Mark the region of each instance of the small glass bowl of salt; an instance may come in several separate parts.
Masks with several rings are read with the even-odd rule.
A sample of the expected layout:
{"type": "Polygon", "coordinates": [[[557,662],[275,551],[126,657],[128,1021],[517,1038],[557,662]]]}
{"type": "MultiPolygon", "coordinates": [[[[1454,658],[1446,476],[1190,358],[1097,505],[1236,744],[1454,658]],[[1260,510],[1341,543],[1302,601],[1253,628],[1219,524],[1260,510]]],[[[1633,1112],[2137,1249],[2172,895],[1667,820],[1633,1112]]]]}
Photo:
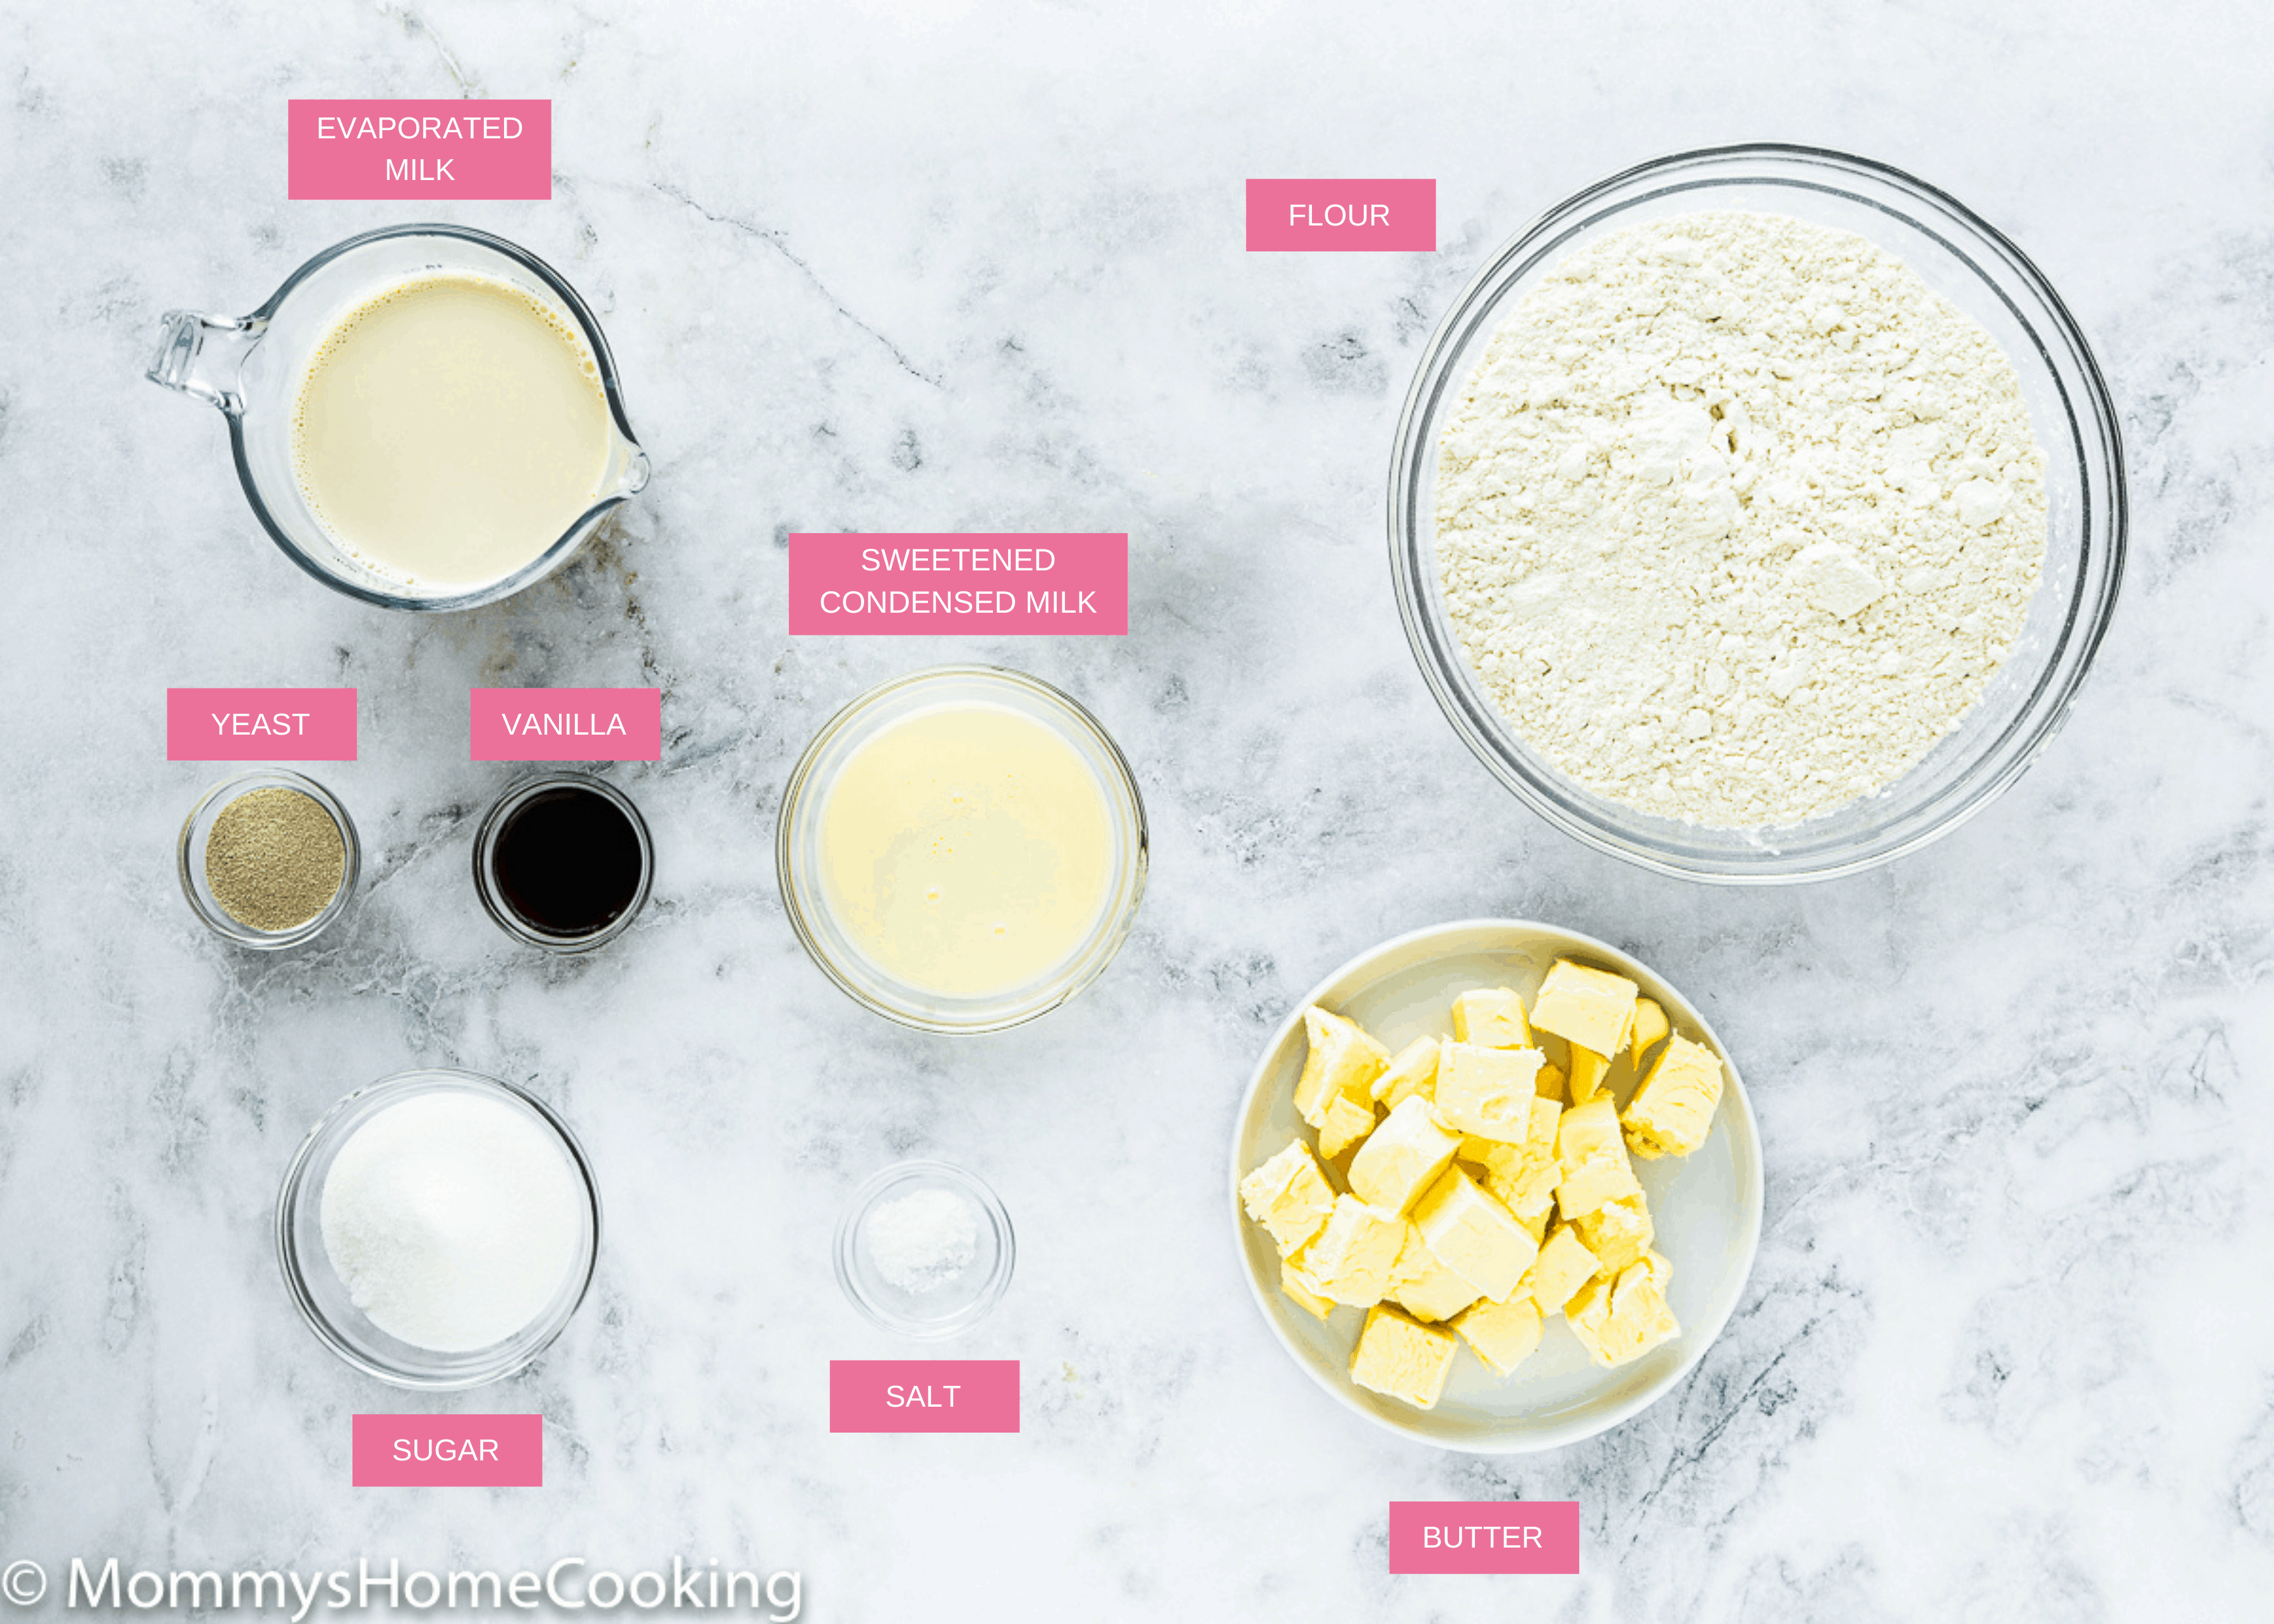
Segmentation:
{"type": "Polygon", "coordinates": [[[916,1339],[946,1338],[967,1331],[986,1316],[1007,1288],[1014,1266],[1015,1244],[1011,1223],[999,1199],[985,1183],[965,1169],[944,1162],[915,1160],[892,1165],[873,1175],[855,1192],[835,1231],[835,1267],[840,1284],[855,1308],[884,1329],[916,1339]]]}

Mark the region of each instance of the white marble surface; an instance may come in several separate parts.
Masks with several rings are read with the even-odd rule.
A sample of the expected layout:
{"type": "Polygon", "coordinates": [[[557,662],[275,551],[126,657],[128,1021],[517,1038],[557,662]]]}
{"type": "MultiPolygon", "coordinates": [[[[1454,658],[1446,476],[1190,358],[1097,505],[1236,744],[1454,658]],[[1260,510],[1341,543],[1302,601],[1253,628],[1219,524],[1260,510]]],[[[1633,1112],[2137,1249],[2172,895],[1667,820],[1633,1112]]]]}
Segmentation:
{"type": "Polygon", "coordinates": [[[2242,4],[1362,8],[1341,4],[806,7],[486,4],[76,7],[1,4],[0,472],[9,485],[0,914],[0,1560],[118,1554],[127,1566],[528,1565],[569,1552],[632,1568],[685,1556],[801,1569],[811,1619],[2101,1620],[2245,1617],[2274,1583],[2274,1312],[2267,1303],[2273,951],[2274,188],[2264,79],[2274,23],[2242,4]],[[2115,629],[2065,733],[2001,804],[1934,850],[1851,882],[1745,894],[1645,876],[1576,847],[1516,806],[1453,739],[1412,667],[1389,599],[1381,496],[1394,416],[1430,325],[1489,248],[1578,184],[1668,149],[1766,137],[1880,156],[1954,191],[2037,258],[2092,335],[2123,409],[2135,496],[2134,560],[2115,629]],[[1352,951],[1419,923],[1494,911],[1553,920],[1623,944],[1692,992],[1747,1067],[1766,1145],[1767,1232],[1744,1306],[1690,1385],[1627,1427],[1550,1456],[1493,1462],[1408,1445],[1338,1410],[1291,1367],[1243,1292],[1223,1207],[1225,1144],[1253,1053],[1292,998],[1352,951]],[[307,254],[358,229],[425,214],[489,227],[553,259],[601,311],[658,475],[614,545],[518,602],[443,621],[388,616],[319,590],[261,539],[233,482],[219,417],[139,379],[162,308],[250,309],[307,254]],[[772,817],[790,763],[824,714],[877,678],[948,656],[1001,658],[1067,686],[1109,722],[1137,765],[1155,830],[1152,891],[1127,950],[1079,1004],[1013,1034],[938,1041],[865,1017],[804,960],[774,894],[772,817]],[[275,1185],[306,1126],[345,1089],[423,1062],[530,1079],[576,1121],[604,1176],[609,1228],[596,1296],[524,1379],[440,1407],[544,1410],[553,1447],[543,1492],[351,1492],[347,1417],[402,1402],[327,1356],[291,1312],[268,1241],[275,1185]],[[463,759],[466,688],[497,683],[661,683],[666,759],[621,773],[661,843],[658,894],[636,933],[587,963],[544,963],[479,916],[465,876],[471,823],[508,774],[463,759]],[[173,831],[211,771],[162,758],[167,684],[352,682],[363,692],[363,759],[326,771],[369,846],[360,911],[317,950],[270,961],[223,950],[174,891],[173,831]],[[996,1183],[1020,1229],[1020,1272],[998,1315],[956,1351],[1024,1361],[1026,1430],[1015,1438],[832,1438],[825,1361],[909,1351],[856,1320],[829,1275],[830,1225],[861,1177],[911,1153],[961,1160],[996,1183]],[[780,538],[789,529],[1126,529],[1135,603],[1126,642],[790,642],[780,538]],[[552,202],[426,207],[285,201],[282,105],[290,94],[452,94],[553,97],[558,179],[552,202]],[[1576,1580],[1392,1579],[1384,1571],[1389,1500],[1517,1495],[1583,1502],[1586,1571],[1576,1580]],[[1432,256],[1246,256],[1239,229],[1246,175],[1434,175],[1443,248],[1432,256]]]}

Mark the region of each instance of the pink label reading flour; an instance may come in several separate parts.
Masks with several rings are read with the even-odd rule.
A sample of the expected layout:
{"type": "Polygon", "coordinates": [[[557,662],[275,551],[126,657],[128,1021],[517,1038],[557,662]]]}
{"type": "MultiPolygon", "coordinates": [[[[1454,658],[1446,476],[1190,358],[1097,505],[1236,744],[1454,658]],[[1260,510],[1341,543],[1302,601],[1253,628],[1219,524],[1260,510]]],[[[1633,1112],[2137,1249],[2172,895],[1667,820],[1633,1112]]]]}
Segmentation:
{"type": "Polygon", "coordinates": [[[1248,179],[1246,184],[1246,246],[1248,252],[1328,252],[1436,251],[1434,179],[1248,179]]]}
{"type": "Polygon", "coordinates": [[[542,1420],[539,1415],[357,1415],[352,1417],[352,1485],[358,1487],[450,1486],[539,1487],[543,1483],[542,1420]]]}
{"type": "Polygon", "coordinates": [[[291,100],[288,106],[288,197],[293,200],[548,199],[551,196],[551,101],[543,100],[291,100]]]}
{"type": "Polygon", "coordinates": [[[1128,628],[1128,539],[1126,533],[1037,533],[791,534],[789,540],[789,630],[792,635],[1124,635],[1128,628]]]}
{"type": "Polygon", "coordinates": [[[353,688],[169,688],[167,691],[167,759],[170,761],[351,761],[357,758],[357,690],[353,688]]]}
{"type": "Polygon", "coordinates": [[[1020,1431],[1019,1362],[1015,1360],[832,1360],[830,1370],[830,1430],[833,1432],[1016,1432],[1020,1431]]]}
{"type": "Polygon", "coordinates": [[[1391,1574],[1495,1574],[1577,1575],[1579,1571],[1579,1507],[1577,1501],[1395,1502],[1389,1502],[1389,1569],[1391,1574]]]}
{"type": "Polygon", "coordinates": [[[477,761],[657,761],[660,755],[660,690],[643,688],[478,688],[471,691],[471,757],[477,761]]]}

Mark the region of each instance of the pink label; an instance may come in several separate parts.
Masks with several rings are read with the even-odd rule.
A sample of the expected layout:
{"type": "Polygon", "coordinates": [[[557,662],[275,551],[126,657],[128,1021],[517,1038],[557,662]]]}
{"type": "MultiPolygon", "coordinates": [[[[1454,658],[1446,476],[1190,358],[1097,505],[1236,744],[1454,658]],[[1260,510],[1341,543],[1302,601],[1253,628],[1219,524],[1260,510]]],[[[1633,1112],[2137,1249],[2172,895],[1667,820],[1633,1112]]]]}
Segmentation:
{"type": "Polygon", "coordinates": [[[1016,1432],[1020,1431],[1019,1363],[1015,1360],[832,1360],[830,1373],[830,1430],[833,1432],[1016,1432]]]}
{"type": "Polygon", "coordinates": [[[167,691],[167,759],[170,761],[351,761],[357,758],[357,690],[353,688],[169,688],[167,691]]]}
{"type": "Polygon", "coordinates": [[[550,100],[291,100],[288,106],[288,197],[293,200],[548,199],[552,195],[550,100]]]}
{"type": "Polygon", "coordinates": [[[1246,184],[1246,249],[1251,252],[1436,251],[1434,179],[1248,179],[1246,184]]]}
{"type": "Polygon", "coordinates": [[[1579,1573],[1579,1507],[1577,1501],[1395,1502],[1389,1502],[1389,1569],[1391,1574],[1516,1574],[1575,1575],[1579,1573]]]}
{"type": "Polygon", "coordinates": [[[475,761],[657,761],[660,754],[660,693],[657,688],[478,688],[471,691],[471,756],[475,761]]]}
{"type": "Polygon", "coordinates": [[[1126,635],[1128,607],[1128,539],[1126,533],[1036,533],[792,534],[789,538],[789,628],[791,635],[1126,635]]]}
{"type": "Polygon", "coordinates": [[[539,1415],[356,1415],[352,1418],[352,1486],[359,1487],[450,1486],[543,1486],[542,1420],[539,1415]]]}

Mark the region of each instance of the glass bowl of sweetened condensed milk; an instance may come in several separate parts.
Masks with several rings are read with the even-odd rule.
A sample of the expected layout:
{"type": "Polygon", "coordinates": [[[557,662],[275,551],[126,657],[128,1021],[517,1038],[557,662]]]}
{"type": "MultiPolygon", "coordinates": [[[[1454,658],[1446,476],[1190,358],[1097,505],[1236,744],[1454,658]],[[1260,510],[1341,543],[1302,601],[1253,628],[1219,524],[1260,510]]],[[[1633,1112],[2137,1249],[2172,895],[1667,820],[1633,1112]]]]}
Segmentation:
{"type": "Polygon", "coordinates": [[[520,247],[479,231],[435,223],[375,230],[335,245],[299,267],[260,308],[240,319],[170,312],[147,377],[218,407],[228,419],[236,467],[255,515],[285,554],[326,585],[380,606],[420,611],[463,610],[505,598],[561,567],[614,508],[645,486],[650,467],[627,422],[610,350],[591,311],[559,274],[520,247]]]}
{"type": "Polygon", "coordinates": [[[1063,1003],[1102,974],[1128,934],[1146,883],[1148,838],[1141,796],[1126,761],[1098,721],[1072,698],[1036,679],[1001,668],[972,665],[930,668],[884,683],[847,705],[821,729],[789,778],[777,831],[777,863],[787,914],[815,963],[849,996],[881,1015],[919,1029],[958,1033],[997,1031],[1036,1018],[1063,1003]]]}

